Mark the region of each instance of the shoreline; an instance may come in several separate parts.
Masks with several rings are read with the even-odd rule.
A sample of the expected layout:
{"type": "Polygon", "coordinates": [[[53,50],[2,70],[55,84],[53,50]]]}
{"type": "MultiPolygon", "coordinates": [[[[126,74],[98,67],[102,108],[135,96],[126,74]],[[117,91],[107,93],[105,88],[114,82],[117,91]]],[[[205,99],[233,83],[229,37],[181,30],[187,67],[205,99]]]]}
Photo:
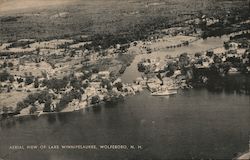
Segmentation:
{"type": "MultiPolygon", "coordinates": [[[[88,108],[96,105],[88,105],[88,104],[85,106],[77,109],[71,110],[62,111],[58,112],[48,112],[38,111],[38,113],[32,114],[16,115],[12,116],[15,117],[32,116],[37,116],[39,117],[41,115],[50,114],[61,113],[65,113],[72,112],[85,109],[86,108],[88,108]]],[[[229,35],[222,35],[225,36],[229,37],[232,36],[239,35],[244,32],[250,31],[250,30],[244,30],[240,31],[228,34],[229,35]]],[[[140,53],[142,54],[138,53],[140,54],[137,53],[133,59],[133,61],[129,64],[131,65],[136,58],[136,56],[144,55],[147,53],[140,53]]],[[[203,39],[200,37],[196,37],[195,40],[191,41],[190,40],[190,44],[191,44],[197,41],[203,39]]],[[[209,50],[215,49],[217,48],[221,48],[219,47],[214,47],[216,48],[210,48],[209,50]]],[[[128,96],[126,95],[124,95],[120,94],[124,97],[128,96]]],[[[181,47],[177,47],[177,48],[181,48],[184,46],[179,46],[181,47]]],[[[103,101],[102,101],[101,103],[107,103],[103,101]]],[[[119,75],[121,76],[124,74],[119,75]]],[[[158,50],[163,50],[161,49],[160,49],[158,50]]],[[[151,53],[149,54],[154,54],[152,53],[151,53]]],[[[128,95],[130,95],[129,92],[128,95]]],[[[65,110],[67,108],[66,106],[65,110]]],[[[211,37],[213,37],[212,35],[211,37]]],[[[209,36],[208,38],[210,38],[209,36]]],[[[10,117],[12,117],[11,115],[10,117]]]]}
{"type": "Polygon", "coordinates": [[[236,157],[234,160],[250,160],[250,151],[248,151],[236,157]]]}
{"type": "MultiPolygon", "coordinates": [[[[22,115],[18,114],[13,116],[9,116],[5,118],[1,119],[0,120],[1,121],[14,118],[18,118],[27,117],[34,116],[39,117],[43,115],[61,114],[66,113],[71,113],[85,110],[85,109],[100,105],[106,104],[111,102],[112,104],[112,101],[101,101],[97,104],[91,104],[87,105],[84,107],[82,107],[78,109],[68,111],[64,111],[56,112],[58,111],[50,112],[44,112],[42,111],[38,113],[32,114],[24,114],[22,115]]],[[[127,94],[129,95],[122,96],[122,98],[126,98],[130,96],[135,96],[131,94],[127,94]]],[[[135,94],[140,94],[140,92],[136,92],[135,94]]],[[[116,100],[119,100],[119,97],[117,97],[116,100]]]]}

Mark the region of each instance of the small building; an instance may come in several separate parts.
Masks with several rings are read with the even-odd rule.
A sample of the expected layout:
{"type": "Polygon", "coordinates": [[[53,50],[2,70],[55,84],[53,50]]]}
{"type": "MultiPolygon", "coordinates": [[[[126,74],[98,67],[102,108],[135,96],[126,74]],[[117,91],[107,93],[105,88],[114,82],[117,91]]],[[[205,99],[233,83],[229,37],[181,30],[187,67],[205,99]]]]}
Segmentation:
{"type": "Polygon", "coordinates": [[[101,71],[97,74],[103,79],[108,79],[110,76],[110,72],[108,71],[101,71]]]}
{"type": "Polygon", "coordinates": [[[95,88],[93,87],[88,87],[85,89],[85,93],[89,100],[90,96],[91,97],[95,96],[97,93],[95,88]]]}
{"type": "Polygon", "coordinates": [[[233,49],[238,49],[239,44],[235,42],[230,42],[229,45],[230,48],[233,49]]]}
{"type": "Polygon", "coordinates": [[[100,88],[101,82],[91,82],[89,83],[90,87],[94,87],[96,89],[100,88]]]}

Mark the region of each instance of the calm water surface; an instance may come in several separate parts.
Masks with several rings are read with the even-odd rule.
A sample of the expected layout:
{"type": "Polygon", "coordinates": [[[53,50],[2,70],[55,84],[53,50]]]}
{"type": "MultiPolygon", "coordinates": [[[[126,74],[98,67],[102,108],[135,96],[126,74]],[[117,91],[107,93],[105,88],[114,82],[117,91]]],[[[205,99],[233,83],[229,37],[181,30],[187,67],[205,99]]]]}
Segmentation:
{"type": "Polygon", "coordinates": [[[8,159],[27,159],[55,160],[82,159],[91,160],[132,159],[136,160],[143,159],[155,159],[159,160],[174,159],[200,159],[200,158],[232,159],[237,153],[246,151],[248,147],[250,128],[250,97],[245,95],[231,94],[222,93],[218,94],[211,93],[206,90],[197,90],[193,89],[188,91],[180,91],[179,94],[172,97],[152,97],[145,91],[135,96],[128,97],[122,102],[90,108],[86,110],[72,113],[62,114],[44,115],[36,119],[31,117],[21,118],[11,121],[5,122],[1,122],[0,140],[1,144],[0,152],[1,158],[8,159]],[[9,146],[14,144],[18,145],[41,144],[51,145],[56,144],[113,144],[142,145],[144,149],[135,151],[131,150],[58,150],[32,151],[28,150],[14,151],[8,150],[9,146]]]}

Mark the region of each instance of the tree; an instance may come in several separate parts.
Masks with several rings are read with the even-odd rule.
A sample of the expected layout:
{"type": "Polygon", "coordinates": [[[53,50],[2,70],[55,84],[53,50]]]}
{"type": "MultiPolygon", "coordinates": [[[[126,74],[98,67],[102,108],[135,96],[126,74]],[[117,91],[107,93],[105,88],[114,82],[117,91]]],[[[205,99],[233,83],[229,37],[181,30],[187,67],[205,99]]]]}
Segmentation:
{"type": "Polygon", "coordinates": [[[180,55],[179,60],[179,64],[181,68],[183,68],[189,64],[189,58],[187,54],[188,53],[184,53],[180,55]]]}
{"type": "Polygon", "coordinates": [[[85,90],[89,85],[89,83],[83,83],[82,86],[85,90]]]}
{"type": "Polygon", "coordinates": [[[114,71],[111,71],[109,75],[111,83],[112,82],[113,82],[117,79],[116,75],[114,71]]]}
{"type": "Polygon", "coordinates": [[[70,82],[70,84],[73,88],[77,89],[81,89],[81,85],[79,81],[74,77],[73,77],[70,82]]]}
{"type": "Polygon", "coordinates": [[[24,82],[23,81],[23,79],[21,78],[17,78],[17,82],[20,83],[24,82]]]}
{"type": "Polygon", "coordinates": [[[202,56],[202,53],[198,52],[196,54],[195,52],[195,57],[199,58],[200,57],[202,56]]]}
{"type": "Polygon", "coordinates": [[[105,88],[106,86],[107,90],[111,90],[112,88],[110,80],[104,79],[103,79],[101,83],[101,87],[104,88],[105,88]]]}
{"type": "Polygon", "coordinates": [[[7,87],[7,92],[9,93],[11,90],[12,88],[9,84],[7,87]]]}
{"type": "Polygon", "coordinates": [[[62,79],[58,79],[54,78],[50,80],[47,80],[44,82],[46,86],[50,89],[52,89],[58,91],[66,87],[68,83],[68,80],[66,78],[62,79]]]}
{"type": "Polygon", "coordinates": [[[70,57],[74,57],[75,54],[76,56],[76,52],[73,50],[71,51],[70,52],[70,57]]]}
{"type": "Polygon", "coordinates": [[[23,109],[29,106],[25,103],[23,102],[18,102],[16,106],[16,110],[15,108],[16,112],[19,112],[23,109]]]}
{"type": "Polygon", "coordinates": [[[2,109],[3,113],[6,114],[8,113],[8,107],[4,106],[2,109]]]}
{"type": "Polygon", "coordinates": [[[33,93],[35,94],[29,94],[24,100],[25,103],[29,105],[33,105],[38,99],[39,95],[38,93],[33,93]]]}
{"type": "Polygon", "coordinates": [[[40,53],[40,48],[36,48],[37,55],[38,54],[40,53]]]}
{"type": "Polygon", "coordinates": [[[215,55],[213,59],[215,63],[221,63],[222,61],[222,59],[217,55],[215,55]]]}
{"type": "Polygon", "coordinates": [[[37,110],[37,107],[36,106],[32,106],[30,109],[30,114],[34,114],[37,110]]]}
{"type": "Polygon", "coordinates": [[[224,47],[227,51],[230,47],[228,42],[224,42],[224,47]]]}
{"type": "Polygon", "coordinates": [[[2,66],[4,67],[2,68],[5,68],[7,67],[7,62],[5,60],[2,66]]]}
{"type": "Polygon", "coordinates": [[[93,74],[94,73],[98,73],[99,72],[99,68],[95,67],[92,69],[93,74]]]}
{"type": "Polygon", "coordinates": [[[9,62],[8,64],[8,68],[9,66],[10,68],[14,66],[15,65],[11,62],[9,62]]]}
{"type": "Polygon", "coordinates": [[[215,54],[214,53],[213,51],[207,51],[206,56],[211,57],[215,54]]]}
{"type": "Polygon", "coordinates": [[[56,112],[57,110],[58,112],[65,108],[69,103],[73,101],[73,99],[79,99],[80,101],[81,97],[81,93],[77,91],[73,90],[71,91],[68,93],[67,93],[64,95],[63,96],[60,100],[58,104],[57,102],[56,108],[56,112]]]}
{"type": "Polygon", "coordinates": [[[0,73],[0,81],[2,82],[7,81],[10,75],[5,69],[4,71],[0,73]]]}
{"type": "Polygon", "coordinates": [[[10,83],[13,83],[15,80],[13,75],[10,75],[9,78],[10,83]]]}
{"type": "Polygon", "coordinates": [[[45,102],[43,111],[46,112],[51,112],[51,105],[52,101],[50,100],[45,102]]]}
{"type": "Polygon", "coordinates": [[[115,87],[116,87],[118,91],[122,91],[123,87],[123,84],[121,82],[117,82],[115,85],[115,87]]]}
{"type": "Polygon", "coordinates": [[[32,84],[34,80],[33,81],[34,77],[29,75],[30,76],[26,76],[25,79],[25,84],[28,85],[32,84]]]}
{"type": "Polygon", "coordinates": [[[94,95],[91,99],[91,104],[96,104],[100,102],[100,98],[97,94],[95,97],[94,95]]]}
{"type": "Polygon", "coordinates": [[[166,74],[167,77],[169,77],[173,75],[177,68],[177,64],[173,62],[169,62],[167,66],[166,68],[165,66],[165,71],[168,71],[166,74]]]}
{"type": "Polygon", "coordinates": [[[47,101],[51,101],[52,97],[52,93],[51,95],[48,91],[43,91],[41,92],[40,92],[37,98],[38,102],[41,104],[42,103],[46,103],[47,101]]]}
{"type": "Polygon", "coordinates": [[[39,82],[37,76],[34,81],[34,88],[38,88],[39,86],[39,82]]]}
{"type": "Polygon", "coordinates": [[[138,70],[140,72],[144,72],[146,70],[144,65],[142,61],[137,64],[138,70]]]}

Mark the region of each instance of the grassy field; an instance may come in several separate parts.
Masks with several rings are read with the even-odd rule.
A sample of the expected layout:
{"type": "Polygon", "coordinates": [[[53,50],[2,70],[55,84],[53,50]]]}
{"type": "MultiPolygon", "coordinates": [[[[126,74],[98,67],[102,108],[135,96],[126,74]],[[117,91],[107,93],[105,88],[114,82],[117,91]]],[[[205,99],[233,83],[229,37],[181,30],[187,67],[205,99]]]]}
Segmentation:
{"type": "Polygon", "coordinates": [[[23,10],[13,10],[10,12],[3,10],[6,4],[0,2],[0,42],[12,41],[20,39],[30,38],[39,39],[46,39],[66,37],[77,35],[98,35],[109,34],[124,37],[134,35],[135,37],[139,37],[147,32],[160,28],[166,28],[171,24],[195,17],[195,16],[204,14],[218,16],[226,15],[229,11],[240,10],[248,10],[248,2],[245,0],[166,0],[82,0],[84,1],[75,0],[70,3],[63,3],[63,5],[58,4],[47,7],[40,6],[39,9],[31,7],[31,8],[23,10]]]}

